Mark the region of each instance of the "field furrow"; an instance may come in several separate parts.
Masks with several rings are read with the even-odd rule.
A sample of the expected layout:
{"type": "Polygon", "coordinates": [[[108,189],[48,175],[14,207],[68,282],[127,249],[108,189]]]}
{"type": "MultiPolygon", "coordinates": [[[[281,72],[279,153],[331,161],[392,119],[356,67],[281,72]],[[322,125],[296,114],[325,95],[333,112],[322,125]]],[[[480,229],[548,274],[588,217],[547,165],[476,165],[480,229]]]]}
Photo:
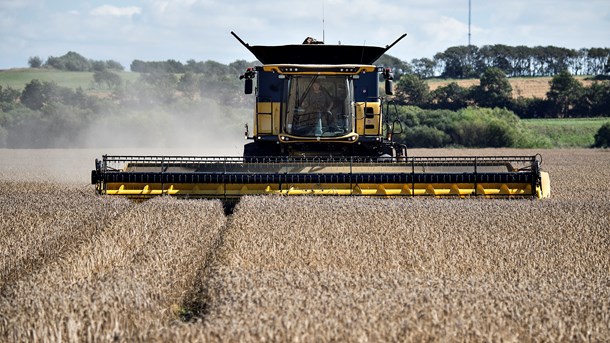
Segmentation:
{"type": "Polygon", "coordinates": [[[132,204],[125,199],[101,198],[92,193],[85,193],[83,189],[75,187],[54,187],[35,183],[29,184],[9,182],[0,184],[11,192],[0,192],[0,257],[0,291],[8,284],[33,273],[44,266],[58,260],[76,249],[92,236],[104,229],[119,215],[132,204]],[[67,192],[71,196],[64,196],[67,192]]]}
{"type": "MultiPolygon", "coordinates": [[[[13,284],[0,301],[0,336],[12,341],[75,341],[79,340],[122,341],[145,340],[148,332],[153,332],[175,320],[191,315],[185,305],[191,302],[189,298],[198,281],[196,276],[201,274],[204,265],[224,226],[225,219],[220,202],[179,201],[171,198],[158,198],[135,206],[125,213],[108,228],[100,232],[69,257],[13,284]]],[[[70,230],[70,227],[60,226],[54,230],[70,230]]]]}

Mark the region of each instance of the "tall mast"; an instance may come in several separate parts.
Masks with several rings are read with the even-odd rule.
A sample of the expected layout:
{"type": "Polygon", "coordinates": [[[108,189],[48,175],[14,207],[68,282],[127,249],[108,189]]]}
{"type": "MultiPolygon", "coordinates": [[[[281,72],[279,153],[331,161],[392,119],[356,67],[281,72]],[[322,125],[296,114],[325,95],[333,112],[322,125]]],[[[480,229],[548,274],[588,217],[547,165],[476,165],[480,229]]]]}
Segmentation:
{"type": "Polygon", "coordinates": [[[471,46],[471,0],[469,0],[468,3],[468,46],[471,46]]]}

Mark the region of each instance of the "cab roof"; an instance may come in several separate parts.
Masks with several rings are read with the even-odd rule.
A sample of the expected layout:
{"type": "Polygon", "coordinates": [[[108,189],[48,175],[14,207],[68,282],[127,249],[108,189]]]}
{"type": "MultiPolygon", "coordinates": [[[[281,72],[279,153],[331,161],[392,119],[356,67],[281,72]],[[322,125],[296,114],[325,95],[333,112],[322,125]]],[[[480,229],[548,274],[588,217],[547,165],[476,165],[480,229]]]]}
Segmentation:
{"type": "Polygon", "coordinates": [[[368,65],[372,64],[407,34],[404,34],[393,43],[385,47],[371,46],[339,45],[311,44],[300,44],[273,46],[249,45],[242,40],[233,32],[230,33],[259,60],[262,64],[297,64],[342,65],[348,64],[363,65],[368,65]]]}

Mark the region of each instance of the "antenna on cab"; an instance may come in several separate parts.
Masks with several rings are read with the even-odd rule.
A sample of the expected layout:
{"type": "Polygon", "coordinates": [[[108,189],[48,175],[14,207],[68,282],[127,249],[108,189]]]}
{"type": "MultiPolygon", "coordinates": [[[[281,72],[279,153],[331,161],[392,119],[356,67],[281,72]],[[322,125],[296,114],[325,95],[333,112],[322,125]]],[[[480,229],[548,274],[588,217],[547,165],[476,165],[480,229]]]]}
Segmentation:
{"type": "Polygon", "coordinates": [[[323,43],[327,42],[325,40],[325,4],[324,0],[322,2],[322,15],[323,13],[322,21],[323,37],[322,41],[323,43]]]}

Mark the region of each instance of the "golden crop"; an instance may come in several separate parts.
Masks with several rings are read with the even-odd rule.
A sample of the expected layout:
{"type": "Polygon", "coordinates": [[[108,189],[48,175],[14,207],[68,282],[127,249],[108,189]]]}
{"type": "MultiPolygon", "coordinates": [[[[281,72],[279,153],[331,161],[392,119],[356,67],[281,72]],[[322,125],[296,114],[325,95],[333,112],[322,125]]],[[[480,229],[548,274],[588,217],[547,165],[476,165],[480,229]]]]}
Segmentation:
{"type": "MultiPolygon", "coordinates": [[[[238,204],[233,215],[225,218],[220,202],[159,198],[141,203],[94,195],[93,187],[85,184],[92,155],[73,157],[73,168],[85,174],[84,179],[40,179],[41,170],[56,167],[41,162],[37,151],[25,151],[21,157],[36,160],[36,173],[23,166],[0,167],[0,341],[123,341],[439,341],[608,341],[610,335],[610,152],[602,150],[545,150],[543,168],[551,174],[552,198],[543,200],[435,199],[388,199],[317,197],[246,197],[238,204]]],[[[417,150],[413,155],[527,154],[518,150],[417,150]]],[[[0,151],[1,162],[12,161],[14,151],[0,151]]],[[[64,175],[54,170],[46,175],[64,175]]]]}

